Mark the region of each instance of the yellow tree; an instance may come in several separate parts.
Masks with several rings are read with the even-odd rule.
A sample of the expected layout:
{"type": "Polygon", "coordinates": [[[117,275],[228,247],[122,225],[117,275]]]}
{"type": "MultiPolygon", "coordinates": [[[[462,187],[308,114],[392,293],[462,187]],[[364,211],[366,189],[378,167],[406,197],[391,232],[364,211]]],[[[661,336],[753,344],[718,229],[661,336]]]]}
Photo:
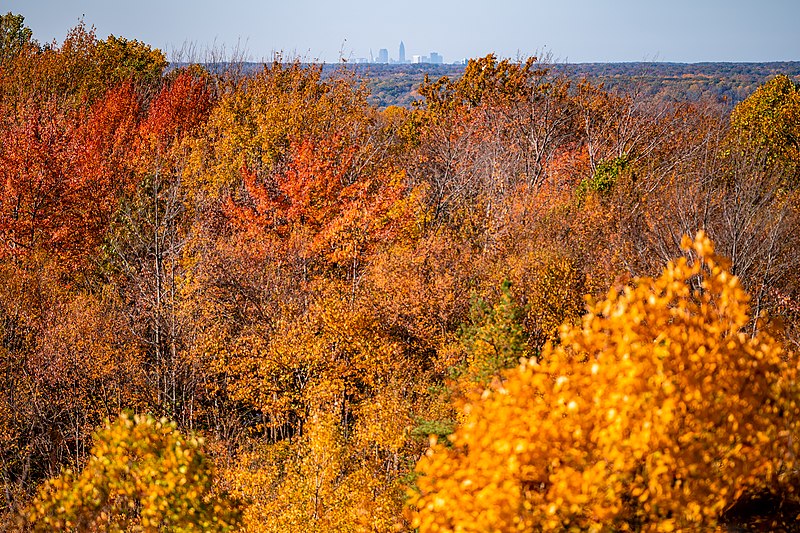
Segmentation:
{"type": "Polygon", "coordinates": [[[240,516],[235,502],[213,492],[211,463],[202,451],[202,440],[195,437],[186,438],[177,431],[175,424],[145,416],[132,416],[122,413],[116,421],[97,433],[89,461],[79,475],[68,470],[42,487],[38,498],[29,509],[27,517],[34,530],[126,531],[135,530],[153,532],[168,529],[172,531],[231,531],[239,526],[240,516]]]}
{"type": "Polygon", "coordinates": [[[764,150],[767,155],[767,163],[777,163],[787,175],[788,184],[796,188],[800,169],[800,86],[786,75],[779,75],[758,88],[751,96],[736,106],[731,116],[731,138],[750,150],[764,150]]]}
{"type": "Polygon", "coordinates": [[[359,531],[389,532],[397,530],[395,526],[401,513],[402,490],[397,480],[388,491],[383,476],[352,445],[348,445],[343,431],[335,417],[329,414],[319,413],[309,419],[308,431],[291,445],[287,440],[271,444],[255,441],[238,456],[236,465],[226,473],[234,494],[251,502],[244,512],[245,530],[255,532],[275,532],[300,531],[306,532],[359,531]]]}
{"type": "Polygon", "coordinates": [[[418,464],[417,490],[411,492],[413,524],[422,531],[643,530],[703,529],[713,527],[725,511],[747,494],[778,488],[785,475],[793,469],[800,411],[795,388],[797,362],[765,328],[752,337],[741,332],[749,321],[748,297],[707,238],[700,232],[694,242],[685,237],[683,247],[697,259],[671,261],[658,279],[642,278],[620,292],[612,289],[606,298],[591,306],[581,326],[564,326],[560,345],[546,347],[540,361],[526,360],[492,389],[473,395],[463,407],[464,420],[447,445],[435,443],[418,464]]]}
{"type": "Polygon", "coordinates": [[[32,33],[31,29],[24,25],[24,17],[10,12],[0,16],[0,69],[4,69],[11,63],[15,56],[22,52],[25,48],[32,47],[38,48],[37,44],[32,38],[32,33]]]}

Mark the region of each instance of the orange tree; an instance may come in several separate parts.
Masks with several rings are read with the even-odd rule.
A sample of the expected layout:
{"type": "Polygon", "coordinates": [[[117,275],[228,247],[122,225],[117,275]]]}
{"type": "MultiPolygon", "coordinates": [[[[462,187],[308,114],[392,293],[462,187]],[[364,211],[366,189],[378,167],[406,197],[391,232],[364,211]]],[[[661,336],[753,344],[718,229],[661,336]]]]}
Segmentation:
{"type": "Polygon", "coordinates": [[[751,337],[741,332],[749,321],[748,296],[727,269],[727,261],[714,254],[712,243],[700,232],[693,243],[686,237],[682,246],[697,259],[671,261],[658,279],[642,278],[623,291],[611,290],[606,298],[591,306],[581,326],[563,326],[561,345],[546,347],[540,361],[525,360],[490,389],[473,395],[463,407],[464,419],[448,445],[434,443],[418,465],[419,479],[410,499],[414,525],[423,531],[628,530],[663,530],[713,527],[723,513],[745,495],[780,487],[795,455],[799,412],[795,390],[796,358],[783,352],[777,339],[764,328],[751,337]]]}

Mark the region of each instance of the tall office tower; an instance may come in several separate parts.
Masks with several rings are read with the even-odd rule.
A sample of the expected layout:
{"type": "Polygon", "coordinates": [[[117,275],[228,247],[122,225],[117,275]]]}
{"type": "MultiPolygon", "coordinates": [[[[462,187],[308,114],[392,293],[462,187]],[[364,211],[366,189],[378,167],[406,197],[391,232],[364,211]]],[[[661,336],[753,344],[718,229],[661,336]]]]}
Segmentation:
{"type": "Polygon", "coordinates": [[[403,42],[401,40],[399,47],[399,51],[398,62],[403,65],[406,61],[405,56],[405,47],[403,42]]]}
{"type": "Polygon", "coordinates": [[[378,55],[377,63],[387,64],[389,63],[388,50],[389,49],[380,49],[378,55]]]}

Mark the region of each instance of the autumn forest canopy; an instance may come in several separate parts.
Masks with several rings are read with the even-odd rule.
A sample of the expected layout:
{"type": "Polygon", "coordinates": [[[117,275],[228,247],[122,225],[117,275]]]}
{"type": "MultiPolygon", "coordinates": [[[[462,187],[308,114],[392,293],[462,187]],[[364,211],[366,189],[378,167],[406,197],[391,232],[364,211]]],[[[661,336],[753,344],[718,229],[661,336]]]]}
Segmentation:
{"type": "Polygon", "coordinates": [[[0,529],[50,531],[668,531],[742,527],[793,528],[800,509],[800,285],[800,84],[790,75],[770,76],[734,108],[716,101],[668,99],[598,84],[537,59],[507,60],[490,55],[470,61],[460,76],[424,77],[412,107],[371,104],[367,81],[345,65],[323,76],[323,66],[280,60],[253,70],[169,64],[161,51],[134,39],[99,36],[81,23],[59,44],[39,44],[19,15],[0,17],[0,529]]]}

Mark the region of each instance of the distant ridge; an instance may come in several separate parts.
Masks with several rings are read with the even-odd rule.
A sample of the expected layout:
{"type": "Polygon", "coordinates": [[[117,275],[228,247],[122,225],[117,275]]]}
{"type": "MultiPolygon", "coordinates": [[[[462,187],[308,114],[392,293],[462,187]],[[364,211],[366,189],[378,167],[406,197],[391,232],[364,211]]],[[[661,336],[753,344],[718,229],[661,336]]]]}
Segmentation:
{"type": "MultiPolygon", "coordinates": [[[[765,81],[779,74],[785,74],[800,83],[800,61],[776,62],[710,62],[688,63],[662,62],[584,63],[556,63],[551,66],[553,72],[577,79],[585,78],[596,84],[602,83],[608,90],[626,92],[635,90],[643,95],[669,101],[699,101],[706,100],[732,107],[744,99],[765,81]]],[[[365,80],[370,91],[369,102],[381,109],[392,105],[410,107],[417,97],[416,90],[423,81],[426,74],[433,79],[443,76],[459,78],[465,69],[464,65],[432,64],[370,64],[339,63],[322,65],[323,76],[328,76],[344,68],[365,80]]],[[[263,62],[245,62],[234,64],[244,75],[261,70],[263,62]]],[[[204,64],[213,72],[220,72],[232,67],[232,63],[219,62],[204,64]]],[[[185,63],[175,63],[170,66],[176,69],[185,63]]]]}

